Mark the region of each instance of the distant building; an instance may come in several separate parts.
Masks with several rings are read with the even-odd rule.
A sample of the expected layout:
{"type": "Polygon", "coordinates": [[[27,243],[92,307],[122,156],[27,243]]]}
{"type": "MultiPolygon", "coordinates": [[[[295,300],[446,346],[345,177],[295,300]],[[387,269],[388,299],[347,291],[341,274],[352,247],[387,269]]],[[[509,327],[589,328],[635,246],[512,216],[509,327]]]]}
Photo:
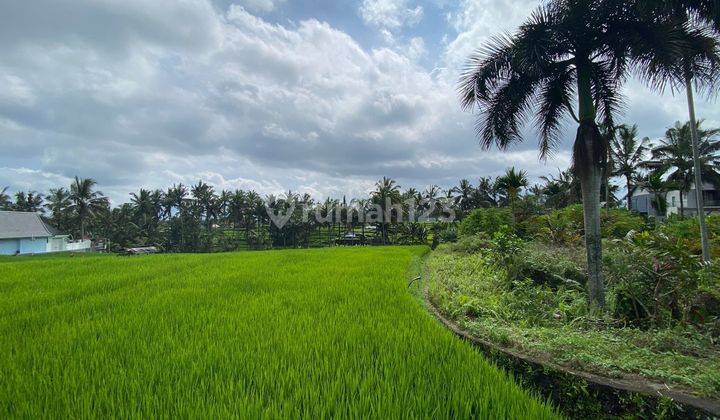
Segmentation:
{"type": "MultiPolygon", "coordinates": [[[[632,209],[637,212],[651,216],[657,216],[657,211],[652,207],[653,194],[639,188],[632,198],[632,209]]],[[[720,191],[710,184],[705,184],[702,191],[704,202],[704,209],[706,213],[713,212],[720,212],[720,191]]],[[[684,210],[684,215],[687,216],[697,215],[697,206],[696,191],[693,186],[689,191],[682,193],[684,210]]],[[[680,191],[669,191],[666,196],[667,204],[667,216],[674,214],[680,214],[680,191]]]]}
{"type": "Polygon", "coordinates": [[[90,240],[80,241],[70,241],[70,236],[61,234],[42,220],[41,216],[37,213],[28,212],[0,211],[0,255],[14,255],[69,251],[83,251],[91,249],[90,240]]]}

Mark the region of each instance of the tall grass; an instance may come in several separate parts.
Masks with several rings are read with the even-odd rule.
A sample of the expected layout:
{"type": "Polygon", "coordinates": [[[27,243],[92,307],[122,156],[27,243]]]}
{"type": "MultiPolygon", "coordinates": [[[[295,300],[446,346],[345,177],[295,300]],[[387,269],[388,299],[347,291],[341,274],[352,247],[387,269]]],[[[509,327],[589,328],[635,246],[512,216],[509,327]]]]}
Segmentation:
{"type": "Polygon", "coordinates": [[[407,289],[405,274],[410,262],[425,250],[421,248],[383,248],[296,250],[247,253],[126,257],[102,256],[0,259],[0,417],[224,417],[391,418],[406,417],[463,418],[554,417],[551,409],[533,399],[468,346],[451,335],[426,314],[407,289]]]}

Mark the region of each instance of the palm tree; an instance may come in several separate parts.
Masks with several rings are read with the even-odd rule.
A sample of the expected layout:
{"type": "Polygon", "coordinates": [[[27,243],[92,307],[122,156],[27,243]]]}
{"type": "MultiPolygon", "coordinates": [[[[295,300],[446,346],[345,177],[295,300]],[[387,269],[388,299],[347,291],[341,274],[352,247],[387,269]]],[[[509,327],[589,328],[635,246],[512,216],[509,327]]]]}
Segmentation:
{"type": "Polygon", "coordinates": [[[589,292],[591,304],[604,307],[604,291],[600,221],[600,190],[608,153],[607,139],[599,131],[598,120],[606,127],[614,127],[613,116],[621,105],[620,87],[631,68],[647,68],[645,64],[677,50],[677,32],[669,22],[644,20],[633,6],[635,2],[612,0],[557,0],[540,6],[513,36],[494,37],[485,48],[471,58],[460,82],[461,101],[465,109],[476,107],[482,112],[477,127],[481,144],[487,148],[494,144],[503,150],[522,140],[522,123],[529,120],[532,111],[536,110],[535,120],[540,131],[540,157],[545,158],[558,143],[563,116],[569,115],[579,124],[573,150],[574,169],[580,180],[583,198],[585,241],[589,275],[589,292]],[[577,108],[570,102],[577,98],[577,108]]]}
{"type": "Polygon", "coordinates": [[[557,178],[553,175],[540,177],[545,183],[543,190],[543,194],[546,198],[545,204],[549,207],[559,209],[567,206],[571,204],[579,203],[581,200],[581,195],[579,182],[571,170],[561,171],[559,169],[557,178]]]}
{"type": "Polygon", "coordinates": [[[638,176],[638,169],[643,161],[644,157],[648,150],[647,145],[649,139],[646,137],[638,141],[638,129],[637,125],[630,126],[624,125],[617,126],[617,136],[614,137],[611,144],[611,153],[615,167],[611,175],[624,177],[626,181],[627,195],[627,206],[628,210],[632,210],[632,196],[636,188],[633,182],[638,176]]]}
{"type": "Polygon", "coordinates": [[[28,192],[20,191],[15,194],[15,203],[13,207],[14,211],[31,212],[39,212],[43,211],[43,195],[33,191],[28,192]]]}
{"type": "Polygon", "coordinates": [[[497,207],[499,203],[497,191],[495,187],[496,182],[490,177],[480,177],[477,188],[475,190],[474,203],[479,206],[490,207],[497,207]]]}
{"type": "Polygon", "coordinates": [[[647,192],[651,194],[652,198],[651,205],[655,209],[659,216],[664,217],[666,216],[667,208],[667,200],[666,198],[667,192],[678,186],[674,182],[663,180],[660,173],[655,172],[650,174],[639,182],[647,192]]]}
{"type": "Polygon", "coordinates": [[[474,202],[473,198],[475,190],[470,181],[466,179],[461,179],[458,186],[454,188],[458,195],[457,200],[459,208],[461,215],[465,214],[474,207],[474,202]]]}
{"type": "Polygon", "coordinates": [[[375,184],[375,189],[371,194],[372,203],[379,205],[383,213],[381,226],[382,230],[382,237],[383,243],[387,243],[388,239],[388,226],[391,221],[392,216],[390,213],[392,205],[400,201],[400,188],[396,181],[390,178],[384,177],[375,184]]]}
{"type": "Polygon", "coordinates": [[[528,186],[527,174],[524,170],[516,171],[514,167],[507,170],[504,175],[497,178],[496,183],[496,188],[504,192],[512,211],[513,217],[515,216],[515,204],[521,189],[528,186]]]}
{"type": "Polygon", "coordinates": [[[12,203],[10,197],[7,193],[8,188],[7,186],[0,189],[0,210],[7,210],[11,209],[12,205],[12,203]]]}
{"type": "Polygon", "coordinates": [[[94,217],[96,213],[107,205],[107,198],[103,196],[101,191],[93,191],[96,185],[96,181],[90,178],[81,179],[76,176],[70,188],[70,199],[71,203],[70,207],[77,217],[80,223],[80,234],[81,238],[85,239],[85,229],[88,219],[94,217]]]}
{"type": "Polygon", "coordinates": [[[170,189],[169,187],[167,191],[164,195],[163,205],[164,209],[163,212],[164,217],[170,218],[172,215],[172,210],[174,209],[181,210],[184,202],[188,194],[187,188],[181,183],[177,185],[173,185],[170,189]]]}
{"type": "Polygon", "coordinates": [[[69,226],[67,226],[68,216],[68,210],[71,204],[70,197],[70,192],[61,186],[60,188],[50,189],[49,193],[46,197],[47,202],[44,207],[50,212],[50,218],[52,225],[61,230],[62,231],[66,230],[69,226]]]}
{"type": "Polygon", "coordinates": [[[214,208],[215,196],[213,187],[205,183],[201,180],[191,188],[191,193],[199,209],[201,214],[204,214],[205,218],[206,229],[209,230],[212,226],[212,219],[214,215],[214,208]]]}
{"type": "Polygon", "coordinates": [[[162,192],[158,190],[152,191],[141,188],[138,193],[131,193],[131,203],[134,209],[136,223],[145,234],[148,239],[152,242],[156,239],[155,234],[161,217],[163,213],[163,203],[162,192]]]}
{"type": "MultiPolygon", "coordinates": [[[[666,131],[665,137],[661,139],[659,145],[651,147],[652,159],[643,164],[661,174],[669,172],[668,179],[680,188],[680,216],[684,216],[684,203],[683,194],[689,191],[694,179],[697,162],[702,177],[716,186],[720,188],[720,161],[718,157],[720,150],[720,142],[713,138],[720,133],[720,129],[711,129],[705,130],[701,128],[702,121],[698,121],[695,128],[699,138],[698,147],[698,159],[694,160],[693,137],[690,122],[682,123],[676,122],[674,126],[666,131]]],[[[696,191],[696,197],[702,197],[702,188],[696,191]]]]}
{"type": "MultiPolygon", "coordinates": [[[[670,83],[672,91],[684,89],[686,93],[691,134],[691,145],[694,168],[694,180],[696,191],[701,192],[703,187],[702,174],[700,162],[700,145],[699,134],[696,129],[696,119],[693,92],[693,87],[712,93],[720,77],[720,56],[717,39],[720,34],[720,1],[681,0],[661,0],[652,2],[640,2],[641,8],[645,9],[646,14],[652,17],[671,20],[683,34],[681,47],[676,53],[653,62],[643,73],[661,91],[666,83],[670,83]]],[[[706,228],[702,193],[696,196],[701,237],[703,261],[710,262],[710,255],[708,233],[706,228]]]]}

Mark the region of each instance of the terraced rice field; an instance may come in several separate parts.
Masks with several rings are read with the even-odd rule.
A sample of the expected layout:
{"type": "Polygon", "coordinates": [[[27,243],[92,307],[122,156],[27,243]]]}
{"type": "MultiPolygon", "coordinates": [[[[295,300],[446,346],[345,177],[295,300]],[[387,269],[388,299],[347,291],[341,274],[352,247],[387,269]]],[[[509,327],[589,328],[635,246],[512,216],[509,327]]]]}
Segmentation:
{"type": "Polygon", "coordinates": [[[297,250],[194,255],[17,257],[0,259],[0,417],[165,417],[316,418],[339,417],[368,418],[546,418],[555,417],[554,411],[526,393],[466,344],[457,339],[431,318],[407,287],[408,270],[426,250],[418,247],[297,250]]]}

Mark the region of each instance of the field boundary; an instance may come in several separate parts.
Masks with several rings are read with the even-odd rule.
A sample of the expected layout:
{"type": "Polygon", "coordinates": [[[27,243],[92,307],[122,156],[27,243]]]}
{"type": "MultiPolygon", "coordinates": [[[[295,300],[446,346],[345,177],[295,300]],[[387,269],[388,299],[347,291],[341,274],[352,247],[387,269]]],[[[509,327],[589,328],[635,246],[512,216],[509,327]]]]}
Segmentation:
{"type": "Polygon", "coordinates": [[[639,414],[636,409],[652,407],[653,413],[659,410],[672,417],[685,418],[712,419],[720,418],[720,401],[698,397],[670,388],[666,385],[646,380],[633,380],[613,378],[569,368],[525,354],[514,349],[501,346],[473,335],[443,315],[442,311],[431,301],[429,294],[429,277],[423,268],[423,296],[425,305],[432,316],[458,337],[474,346],[496,363],[507,370],[518,380],[533,387],[545,397],[550,398],[560,410],[577,414],[574,409],[568,410],[568,404],[581,404],[573,394],[554,395],[552,383],[569,381],[575,387],[579,381],[584,385],[591,396],[597,398],[608,415],[639,414]],[[675,405],[674,409],[667,410],[669,405],[675,405]]]}

